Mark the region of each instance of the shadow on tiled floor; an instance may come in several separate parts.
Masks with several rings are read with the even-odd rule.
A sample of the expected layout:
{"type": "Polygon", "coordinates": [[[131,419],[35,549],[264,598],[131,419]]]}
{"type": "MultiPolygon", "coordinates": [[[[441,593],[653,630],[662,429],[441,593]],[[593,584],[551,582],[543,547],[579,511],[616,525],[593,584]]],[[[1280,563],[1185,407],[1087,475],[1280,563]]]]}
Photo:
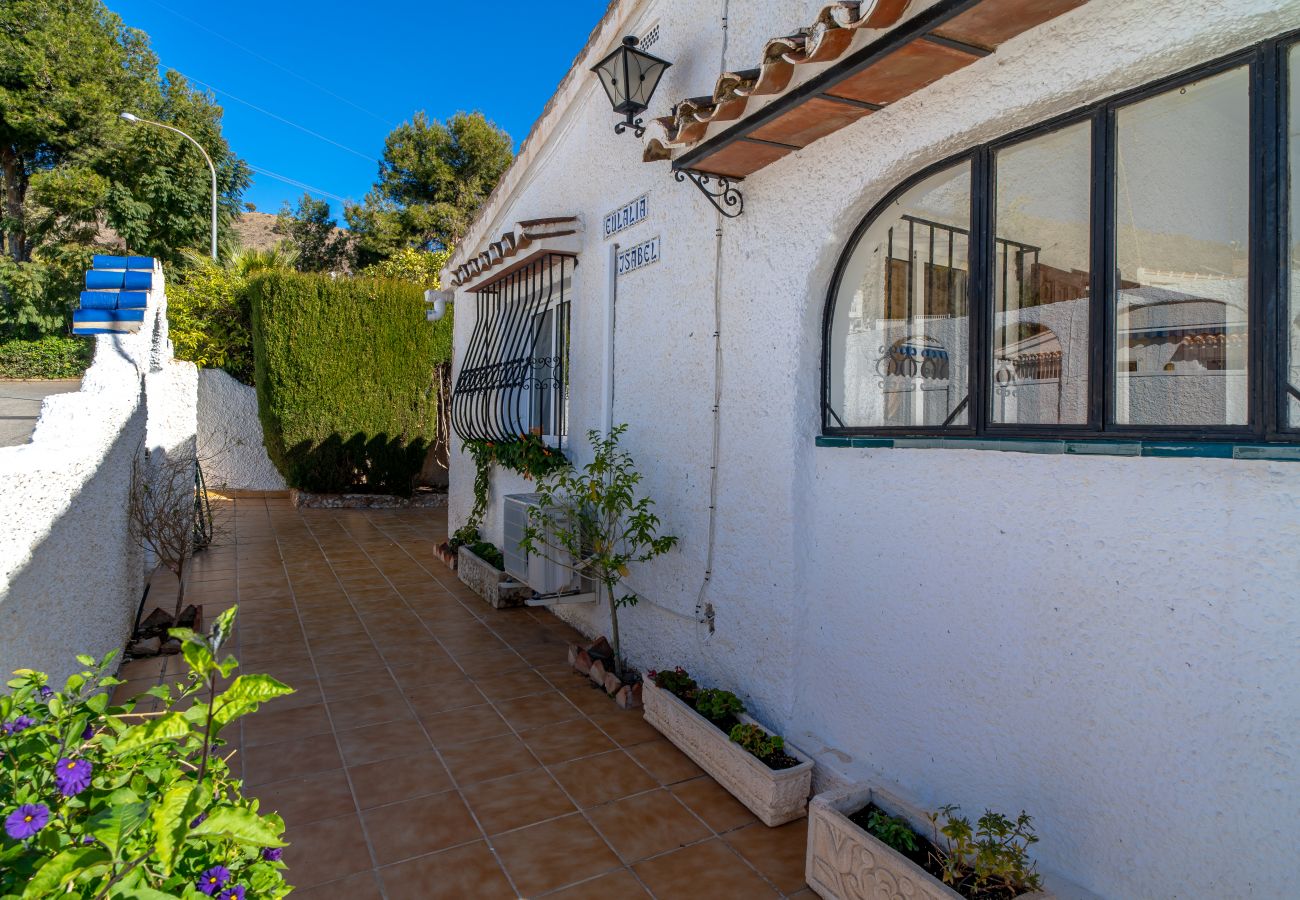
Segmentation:
{"type": "MultiPolygon", "coordinates": [[[[703,898],[813,896],[802,885],[806,820],[769,830],[633,712],[625,712],[565,665],[565,646],[579,634],[544,610],[492,610],[433,557],[432,545],[446,534],[445,511],[298,511],[282,500],[237,500],[219,511],[228,522],[225,542],[196,559],[190,596],[210,616],[237,597],[241,606],[234,650],[244,672],[268,672],[297,689],[242,722],[242,733],[229,736],[248,791],[285,818],[291,845],[285,854],[295,898],[407,898],[616,897],[703,898]]],[[[131,663],[124,669],[131,692],[178,675],[174,658],[131,663]]]]}

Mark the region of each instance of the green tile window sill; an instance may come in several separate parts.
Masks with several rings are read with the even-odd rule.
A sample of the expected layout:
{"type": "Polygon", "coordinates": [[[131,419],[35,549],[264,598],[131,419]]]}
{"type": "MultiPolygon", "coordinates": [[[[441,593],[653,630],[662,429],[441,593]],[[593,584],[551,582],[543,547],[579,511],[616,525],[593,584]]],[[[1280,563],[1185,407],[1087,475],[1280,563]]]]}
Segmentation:
{"type": "Polygon", "coordinates": [[[826,448],[965,449],[1046,454],[1242,459],[1300,462],[1300,446],[1230,442],[1114,441],[1047,440],[1012,438],[896,438],[829,436],[816,437],[816,446],[826,448]]]}

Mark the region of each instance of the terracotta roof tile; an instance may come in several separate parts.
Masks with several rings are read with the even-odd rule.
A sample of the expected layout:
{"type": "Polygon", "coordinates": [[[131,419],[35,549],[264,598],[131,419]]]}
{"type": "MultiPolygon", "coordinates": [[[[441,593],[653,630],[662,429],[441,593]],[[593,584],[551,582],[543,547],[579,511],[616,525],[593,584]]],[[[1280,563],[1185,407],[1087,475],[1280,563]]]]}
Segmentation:
{"type": "Polygon", "coordinates": [[[503,273],[513,268],[513,264],[523,259],[529,249],[546,242],[575,235],[581,232],[581,221],[575,216],[530,219],[518,222],[512,230],[502,234],[499,240],[490,243],[481,251],[451,271],[451,286],[460,287],[498,269],[503,273]]]}

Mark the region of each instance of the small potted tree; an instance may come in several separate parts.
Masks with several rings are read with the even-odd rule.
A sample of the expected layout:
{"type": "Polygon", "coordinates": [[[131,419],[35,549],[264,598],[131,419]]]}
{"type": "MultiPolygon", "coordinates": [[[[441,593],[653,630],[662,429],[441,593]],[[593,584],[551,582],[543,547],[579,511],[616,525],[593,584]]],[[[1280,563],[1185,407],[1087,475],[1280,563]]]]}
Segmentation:
{"type": "Polygon", "coordinates": [[[988,810],[973,823],[953,806],[944,806],[936,813],[924,813],[886,792],[863,783],[818,794],[810,804],[805,876],[808,885],[825,900],[850,900],[870,896],[922,898],[926,900],[1048,900],[1055,895],[1045,892],[1027,849],[1037,841],[1030,816],[1022,812],[1014,819],[988,810]]]}
{"type": "Polygon", "coordinates": [[[637,604],[638,596],[622,587],[631,564],[646,562],[667,552],[677,544],[677,536],[660,534],[660,520],[653,512],[653,500],[636,494],[641,478],[630,455],[618,445],[628,426],[621,423],[604,436],[594,429],[587,433],[595,457],[580,470],[570,467],[559,468],[538,483],[537,503],[530,511],[530,520],[520,547],[527,553],[536,553],[595,583],[599,602],[608,604],[610,619],[610,659],[591,664],[588,674],[626,707],[638,706],[640,674],[629,669],[620,644],[619,609],[637,604]]]}

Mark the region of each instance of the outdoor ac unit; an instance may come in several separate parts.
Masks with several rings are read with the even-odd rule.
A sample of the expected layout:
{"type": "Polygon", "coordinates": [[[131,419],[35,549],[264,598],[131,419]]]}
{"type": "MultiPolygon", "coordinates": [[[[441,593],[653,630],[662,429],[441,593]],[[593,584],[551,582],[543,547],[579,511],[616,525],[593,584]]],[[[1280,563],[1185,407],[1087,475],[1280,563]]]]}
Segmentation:
{"type": "MultiPolygon", "coordinates": [[[[507,495],[504,499],[504,555],[506,573],[516,580],[525,583],[540,595],[586,593],[594,590],[589,579],[581,578],[567,567],[570,557],[561,550],[551,549],[547,551],[548,558],[540,553],[529,553],[520,546],[530,521],[529,510],[538,506],[539,494],[507,495]]],[[[548,542],[553,546],[559,542],[552,539],[548,542]]]]}

